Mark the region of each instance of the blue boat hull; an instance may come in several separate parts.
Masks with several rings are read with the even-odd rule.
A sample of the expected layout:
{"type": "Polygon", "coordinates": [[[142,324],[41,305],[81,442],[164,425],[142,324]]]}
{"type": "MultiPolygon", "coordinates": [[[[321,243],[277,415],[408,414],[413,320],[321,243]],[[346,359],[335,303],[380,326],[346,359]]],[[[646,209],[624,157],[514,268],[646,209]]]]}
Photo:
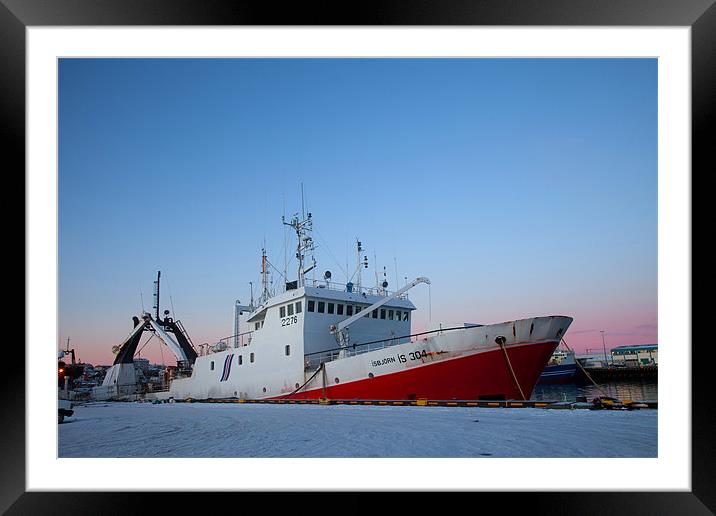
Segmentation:
{"type": "Polygon", "coordinates": [[[562,365],[548,365],[541,374],[538,383],[543,385],[550,384],[557,384],[568,383],[574,380],[577,372],[577,364],[564,364],[562,365]]]}

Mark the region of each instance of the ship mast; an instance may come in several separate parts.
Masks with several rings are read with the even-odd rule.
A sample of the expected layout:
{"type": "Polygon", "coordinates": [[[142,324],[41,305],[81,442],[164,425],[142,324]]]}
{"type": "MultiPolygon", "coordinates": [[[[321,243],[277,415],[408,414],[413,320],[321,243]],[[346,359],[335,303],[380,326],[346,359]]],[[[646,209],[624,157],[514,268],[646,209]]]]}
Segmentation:
{"type": "Polygon", "coordinates": [[[239,347],[240,320],[240,317],[242,306],[239,299],[235,300],[234,323],[234,346],[235,348],[239,347]]]}
{"type": "Polygon", "coordinates": [[[265,302],[270,298],[269,281],[268,277],[269,273],[267,265],[268,265],[267,256],[265,248],[262,248],[262,268],[261,272],[262,286],[262,293],[259,302],[261,305],[265,302]]]}
{"type": "Polygon", "coordinates": [[[158,271],[156,281],[154,281],[154,301],[155,303],[153,308],[155,309],[155,320],[161,323],[160,312],[160,283],[161,271],[158,271]]]}
{"type": "Polygon", "coordinates": [[[296,256],[298,263],[298,268],[297,289],[305,285],[304,275],[316,267],[315,259],[312,255],[312,265],[305,269],[304,261],[307,251],[313,252],[314,248],[313,240],[309,233],[312,229],[312,214],[309,212],[303,220],[300,220],[296,214],[290,222],[286,222],[284,217],[282,217],[283,224],[293,228],[297,236],[297,241],[296,256]]]}
{"type": "Polygon", "coordinates": [[[361,254],[363,250],[361,241],[356,238],[357,258],[357,264],[356,268],[357,278],[357,291],[360,292],[362,285],[361,268],[368,268],[368,257],[366,256],[363,257],[363,262],[361,259],[361,254]]]}

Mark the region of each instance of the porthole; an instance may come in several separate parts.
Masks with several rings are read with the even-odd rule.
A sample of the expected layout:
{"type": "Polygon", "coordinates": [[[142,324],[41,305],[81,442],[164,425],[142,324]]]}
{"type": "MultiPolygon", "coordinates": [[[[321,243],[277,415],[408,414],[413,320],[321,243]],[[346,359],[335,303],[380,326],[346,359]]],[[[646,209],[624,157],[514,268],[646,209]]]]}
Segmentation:
{"type": "Polygon", "coordinates": [[[263,387],[263,392],[265,393],[267,389],[265,388],[267,387],[263,387]]]}
{"type": "Polygon", "coordinates": [[[339,383],[339,379],[337,376],[335,379],[335,383],[337,384],[339,383]]]}
{"type": "Polygon", "coordinates": [[[373,378],[374,376],[374,375],[372,372],[368,374],[369,379],[370,378],[373,378]]]}
{"type": "Polygon", "coordinates": [[[296,383],[295,386],[296,390],[297,389],[300,387],[299,383],[296,383]]]}

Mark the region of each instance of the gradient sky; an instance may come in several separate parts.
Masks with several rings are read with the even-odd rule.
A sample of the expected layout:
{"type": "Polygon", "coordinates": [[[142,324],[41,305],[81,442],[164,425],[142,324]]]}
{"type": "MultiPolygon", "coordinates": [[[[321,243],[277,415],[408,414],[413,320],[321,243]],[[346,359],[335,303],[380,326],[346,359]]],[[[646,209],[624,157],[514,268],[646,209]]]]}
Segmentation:
{"type": "MultiPolygon", "coordinates": [[[[196,345],[232,334],[233,300],[249,301],[249,280],[257,287],[264,240],[272,263],[283,270],[286,232],[280,219],[301,210],[301,182],[307,209],[313,213],[319,275],[328,268],[341,283],[354,271],[354,238],[361,238],[371,263],[363,284],[372,283],[375,253],[380,271],[385,265],[391,290],[406,277],[428,276],[433,286],[418,285],[409,294],[417,307],[412,330],[421,331],[431,321],[492,323],[532,316],[562,314],[574,317],[566,342],[580,352],[603,347],[599,331],[604,329],[608,348],[623,344],[657,343],[657,59],[60,59],[59,72],[59,344],[68,338],[82,360],[100,365],[112,363],[111,346],[122,342],[132,327],[131,316],[152,307],[152,282],[162,270],[162,309],[175,309],[196,345]]],[[[156,338],[141,355],[162,362],[156,338]]],[[[289,262],[289,279],[295,279],[296,260],[289,262]]],[[[162,361],[175,363],[165,347],[162,361]]],[[[296,242],[288,234],[290,258],[296,242]]]]}

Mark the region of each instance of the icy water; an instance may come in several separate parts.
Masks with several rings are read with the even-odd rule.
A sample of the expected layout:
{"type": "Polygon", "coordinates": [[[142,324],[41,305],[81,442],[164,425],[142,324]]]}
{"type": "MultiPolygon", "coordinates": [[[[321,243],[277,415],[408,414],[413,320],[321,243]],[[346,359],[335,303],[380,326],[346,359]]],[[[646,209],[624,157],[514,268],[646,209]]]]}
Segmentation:
{"type": "Polygon", "coordinates": [[[643,401],[658,401],[658,383],[653,381],[621,381],[602,384],[598,388],[591,384],[587,385],[572,384],[556,385],[537,385],[533,391],[531,399],[558,401],[573,401],[579,396],[586,396],[588,400],[604,395],[616,398],[643,401]]]}
{"type": "Polygon", "coordinates": [[[658,410],[648,409],[629,411],[555,410],[530,408],[405,407],[179,403],[154,405],[149,403],[95,403],[76,406],[74,416],[58,426],[58,457],[375,457],[476,457],[657,457],[658,439],[658,410]]]}

